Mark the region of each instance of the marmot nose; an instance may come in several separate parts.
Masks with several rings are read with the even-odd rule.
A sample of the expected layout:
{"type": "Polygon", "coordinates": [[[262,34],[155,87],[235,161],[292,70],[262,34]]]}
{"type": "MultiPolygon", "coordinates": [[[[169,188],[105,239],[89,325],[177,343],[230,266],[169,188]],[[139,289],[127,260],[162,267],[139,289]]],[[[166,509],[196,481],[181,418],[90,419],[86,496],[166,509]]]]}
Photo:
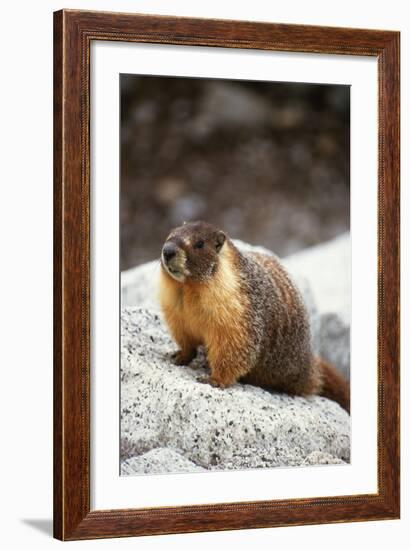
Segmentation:
{"type": "Polygon", "coordinates": [[[175,256],[177,251],[177,247],[174,243],[170,242],[168,242],[164,244],[162,251],[163,256],[166,262],[168,262],[175,256]]]}

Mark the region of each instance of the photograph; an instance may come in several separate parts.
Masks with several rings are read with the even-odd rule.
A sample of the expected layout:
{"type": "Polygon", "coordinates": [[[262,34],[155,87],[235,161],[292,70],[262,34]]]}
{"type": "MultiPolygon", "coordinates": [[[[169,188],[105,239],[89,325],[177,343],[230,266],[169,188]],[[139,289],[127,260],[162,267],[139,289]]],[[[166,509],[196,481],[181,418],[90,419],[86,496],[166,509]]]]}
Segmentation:
{"type": "Polygon", "coordinates": [[[350,209],[350,86],[318,83],[237,80],[129,74],[120,74],[120,255],[121,287],[120,434],[119,467],[121,476],[197,473],[266,468],[287,468],[350,464],[351,434],[350,393],[351,260],[350,209]]]}

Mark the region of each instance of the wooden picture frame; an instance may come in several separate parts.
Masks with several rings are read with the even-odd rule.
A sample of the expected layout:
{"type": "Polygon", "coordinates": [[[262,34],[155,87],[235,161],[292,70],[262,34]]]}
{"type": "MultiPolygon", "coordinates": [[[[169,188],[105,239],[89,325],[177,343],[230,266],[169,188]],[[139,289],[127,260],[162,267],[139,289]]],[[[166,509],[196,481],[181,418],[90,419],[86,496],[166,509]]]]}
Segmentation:
{"type": "Polygon", "coordinates": [[[151,16],[144,15],[64,10],[54,13],[54,537],[68,540],[267,527],[399,518],[400,505],[399,406],[399,96],[399,33],[387,31],[151,16]],[[374,494],[328,497],[138,509],[90,510],[90,170],[89,119],[90,45],[93,40],[100,40],[284,51],[366,56],[377,57],[379,98],[378,219],[378,492],[374,494]]]}

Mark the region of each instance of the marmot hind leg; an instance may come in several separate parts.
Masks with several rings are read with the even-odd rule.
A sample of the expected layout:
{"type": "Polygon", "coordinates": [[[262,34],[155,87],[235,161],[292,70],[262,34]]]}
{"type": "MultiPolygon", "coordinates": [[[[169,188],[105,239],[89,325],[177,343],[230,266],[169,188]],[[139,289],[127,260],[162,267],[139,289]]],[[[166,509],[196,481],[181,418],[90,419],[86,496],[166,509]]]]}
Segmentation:
{"type": "Polygon", "coordinates": [[[301,389],[296,389],[293,393],[307,397],[311,395],[319,395],[336,402],[350,414],[350,386],[348,382],[340,372],[331,364],[320,358],[314,358],[312,362],[311,367],[308,372],[309,375],[302,385],[301,389]]]}

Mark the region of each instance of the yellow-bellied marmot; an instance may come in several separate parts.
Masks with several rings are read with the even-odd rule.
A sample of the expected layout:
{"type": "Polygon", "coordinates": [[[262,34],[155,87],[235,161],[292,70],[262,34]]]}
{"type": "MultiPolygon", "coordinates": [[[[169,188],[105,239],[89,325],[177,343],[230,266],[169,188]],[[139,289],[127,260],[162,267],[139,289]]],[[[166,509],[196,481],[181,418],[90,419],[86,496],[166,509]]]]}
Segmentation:
{"type": "Polygon", "coordinates": [[[177,364],[188,364],[195,356],[197,347],[202,344],[206,351],[211,373],[209,381],[213,386],[226,387],[240,381],[290,394],[304,396],[320,394],[337,402],[349,412],[350,400],[348,383],[334,367],[314,356],[312,352],[309,319],[300,293],[276,257],[255,252],[241,252],[222,231],[205,222],[191,222],[172,230],[163,246],[161,257],[160,302],[170,330],[180,348],[175,357],[177,364]]]}

